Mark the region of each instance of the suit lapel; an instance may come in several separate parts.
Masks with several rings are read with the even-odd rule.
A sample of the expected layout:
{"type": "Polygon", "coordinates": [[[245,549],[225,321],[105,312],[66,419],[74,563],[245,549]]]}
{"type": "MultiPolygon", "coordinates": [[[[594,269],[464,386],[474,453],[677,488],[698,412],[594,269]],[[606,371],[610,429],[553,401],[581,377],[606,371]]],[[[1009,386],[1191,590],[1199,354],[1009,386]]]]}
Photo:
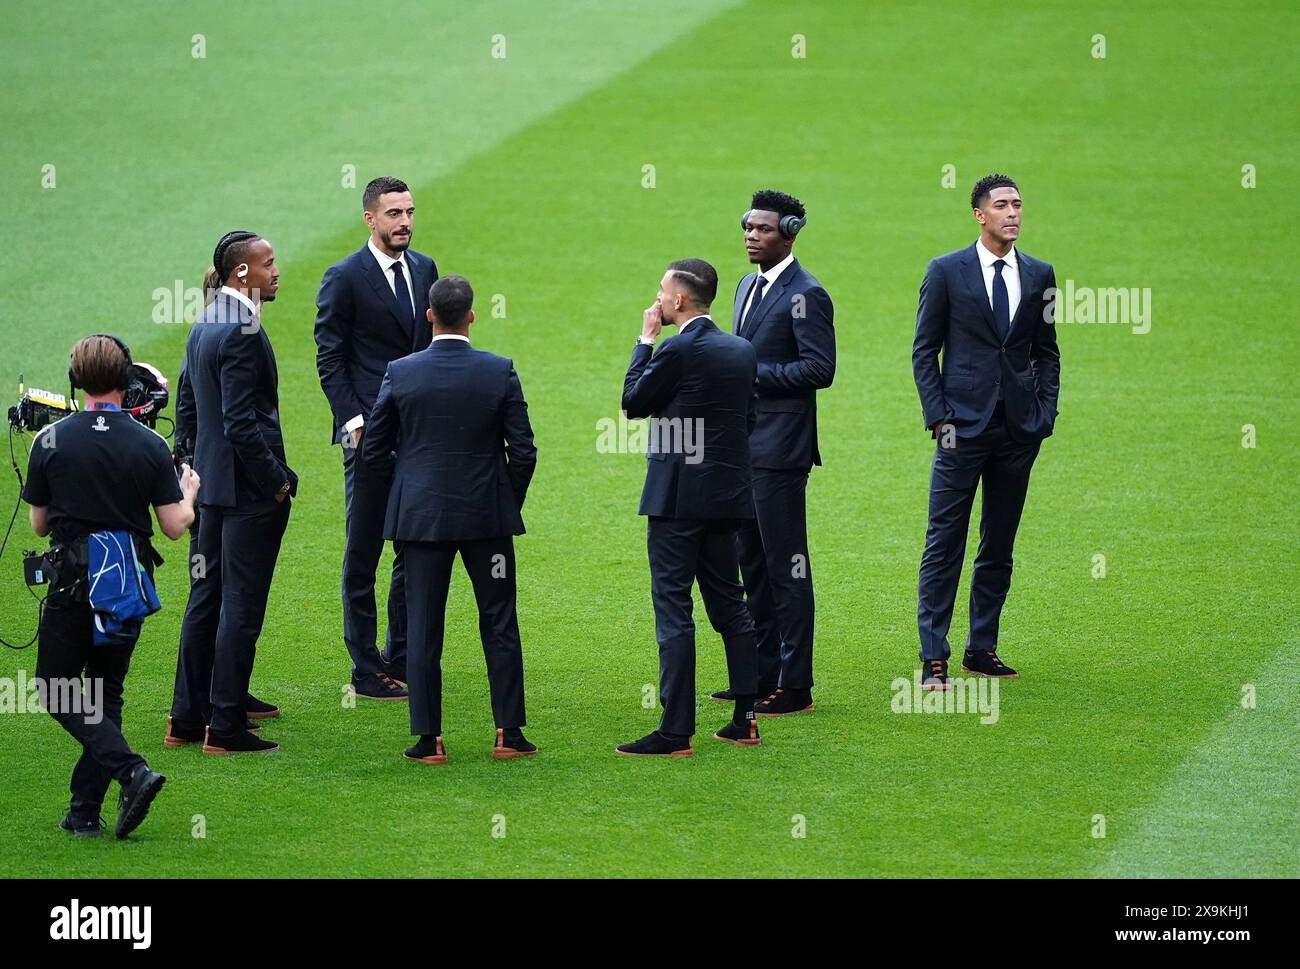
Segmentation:
{"type": "Polygon", "coordinates": [[[738,297],[733,306],[732,335],[739,335],[739,327],[742,311],[751,289],[756,273],[750,273],[743,278],[737,290],[738,297]]]}
{"type": "Polygon", "coordinates": [[[962,278],[971,295],[975,297],[982,310],[983,317],[993,336],[1001,342],[993,317],[991,305],[985,286],[982,269],[974,242],[966,251],[962,263],[962,278]]]}
{"type": "MultiPolygon", "coordinates": [[[[367,245],[361,250],[362,271],[377,296],[387,309],[393,323],[407,336],[409,344],[414,338],[399,314],[395,295],[377,261],[367,245]]],[[[414,283],[414,271],[412,267],[412,283],[414,283]]]]}

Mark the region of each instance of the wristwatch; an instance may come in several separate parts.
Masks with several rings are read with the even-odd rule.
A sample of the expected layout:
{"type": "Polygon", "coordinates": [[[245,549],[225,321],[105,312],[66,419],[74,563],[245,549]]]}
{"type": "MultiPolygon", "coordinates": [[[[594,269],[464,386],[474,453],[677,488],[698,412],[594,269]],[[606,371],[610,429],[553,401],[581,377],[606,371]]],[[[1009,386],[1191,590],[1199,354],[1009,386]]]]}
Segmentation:
{"type": "Polygon", "coordinates": [[[647,338],[642,335],[637,338],[637,345],[652,346],[654,345],[654,340],[647,338]]]}
{"type": "Polygon", "coordinates": [[[276,500],[281,501],[288,496],[291,489],[290,479],[286,479],[276,494],[276,500]]]}

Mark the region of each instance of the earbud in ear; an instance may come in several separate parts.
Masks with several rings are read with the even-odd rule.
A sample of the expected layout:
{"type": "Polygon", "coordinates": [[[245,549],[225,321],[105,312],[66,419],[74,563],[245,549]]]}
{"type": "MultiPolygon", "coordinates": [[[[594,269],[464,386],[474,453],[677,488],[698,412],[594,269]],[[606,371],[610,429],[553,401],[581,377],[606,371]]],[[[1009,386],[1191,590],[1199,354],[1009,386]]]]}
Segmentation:
{"type": "Polygon", "coordinates": [[[236,274],[241,280],[246,279],[249,271],[249,268],[247,264],[241,264],[236,270],[236,274]]]}

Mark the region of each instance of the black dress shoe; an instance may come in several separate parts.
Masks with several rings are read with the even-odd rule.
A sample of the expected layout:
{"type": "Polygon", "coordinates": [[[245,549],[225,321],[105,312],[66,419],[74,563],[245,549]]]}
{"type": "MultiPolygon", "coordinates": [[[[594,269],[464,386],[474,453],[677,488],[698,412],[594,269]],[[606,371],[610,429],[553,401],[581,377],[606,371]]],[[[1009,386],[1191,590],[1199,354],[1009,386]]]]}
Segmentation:
{"type": "Polygon", "coordinates": [[[168,716],[167,729],[164,739],[164,746],[171,748],[197,743],[201,743],[205,740],[206,726],[202,723],[191,723],[168,716]]]}
{"type": "Polygon", "coordinates": [[[79,837],[96,837],[101,835],[104,823],[102,818],[97,814],[93,815],[74,815],[70,810],[59,823],[59,829],[79,837]]]}
{"type": "Polygon", "coordinates": [[[743,723],[738,723],[733,719],[715,733],[713,738],[740,746],[758,746],[762,744],[755,719],[750,719],[743,723]]]}
{"type": "Polygon", "coordinates": [[[204,754],[217,755],[225,755],[247,753],[268,753],[279,748],[278,744],[258,738],[246,729],[232,733],[219,733],[208,728],[203,749],[204,754]]]}
{"type": "Polygon", "coordinates": [[[511,759],[522,756],[531,756],[538,753],[538,747],[526,740],[521,730],[509,730],[498,728],[496,732],[496,740],[492,753],[493,759],[511,759]]]}
{"type": "Polygon", "coordinates": [[[756,703],[754,708],[756,715],[773,717],[814,711],[810,690],[777,688],[764,699],[756,703]]]}
{"type": "MultiPolygon", "coordinates": [[[[720,702],[735,703],[736,694],[730,688],[718,691],[710,695],[709,699],[713,701],[720,702]]],[[[764,698],[771,694],[777,688],[773,687],[760,687],[757,693],[758,697],[764,698]]]]}
{"type": "Polygon", "coordinates": [[[409,699],[407,691],[385,672],[370,674],[353,674],[348,689],[353,696],[380,701],[404,701],[409,699]]]}
{"type": "Polygon", "coordinates": [[[417,743],[406,750],[403,756],[407,759],[427,764],[447,764],[447,757],[441,736],[435,737],[421,737],[417,743]]]}
{"type": "Polygon", "coordinates": [[[405,656],[391,661],[381,653],[380,658],[383,672],[404,688],[408,686],[407,671],[407,665],[405,656]]]}
{"type": "Polygon", "coordinates": [[[266,719],[279,717],[281,712],[279,708],[257,698],[250,693],[246,695],[244,706],[248,717],[252,719],[266,719]]]}
{"type": "Polygon", "coordinates": [[[128,783],[122,786],[119,802],[119,810],[114,833],[118,839],[124,839],[143,822],[156,795],[162,788],[165,782],[164,776],[149,769],[148,764],[140,764],[134,770],[128,783]]]}
{"type": "Polygon", "coordinates": [[[945,691],[952,689],[948,677],[947,660],[941,659],[922,660],[922,682],[921,686],[922,690],[945,691]]]}
{"type": "Polygon", "coordinates": [[[690,737],[668,738],[657,730],[637,741],[620,745],[616,749],[618,754],[630,756],[661,756],[682,758],[693,756],[693,749],[690,737]]]}
{"type": "Polygon", "coordinates": [[[971,673],[978,676],[990,678],[1018,678],[1019,674],[1000,660],[994,651],[981,651],[975,652],[967,651],[964,655],[962,665],[962,672],[971,673]]]}

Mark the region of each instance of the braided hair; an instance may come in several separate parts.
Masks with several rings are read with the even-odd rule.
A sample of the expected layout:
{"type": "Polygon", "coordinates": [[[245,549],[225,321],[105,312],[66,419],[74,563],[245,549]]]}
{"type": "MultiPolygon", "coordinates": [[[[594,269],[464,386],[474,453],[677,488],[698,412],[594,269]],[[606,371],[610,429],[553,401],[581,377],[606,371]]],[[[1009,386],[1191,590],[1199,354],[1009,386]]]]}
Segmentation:
{"type": "Polygon", "coordinates": [[[261,238],[255,233],[243,230],[237,230],[224,234],[215,247],[211,266],[206,270],[203,283],[205,294],[205,304],[211,303],[234,267],[240,263],[251,244],[261,238]]]}

